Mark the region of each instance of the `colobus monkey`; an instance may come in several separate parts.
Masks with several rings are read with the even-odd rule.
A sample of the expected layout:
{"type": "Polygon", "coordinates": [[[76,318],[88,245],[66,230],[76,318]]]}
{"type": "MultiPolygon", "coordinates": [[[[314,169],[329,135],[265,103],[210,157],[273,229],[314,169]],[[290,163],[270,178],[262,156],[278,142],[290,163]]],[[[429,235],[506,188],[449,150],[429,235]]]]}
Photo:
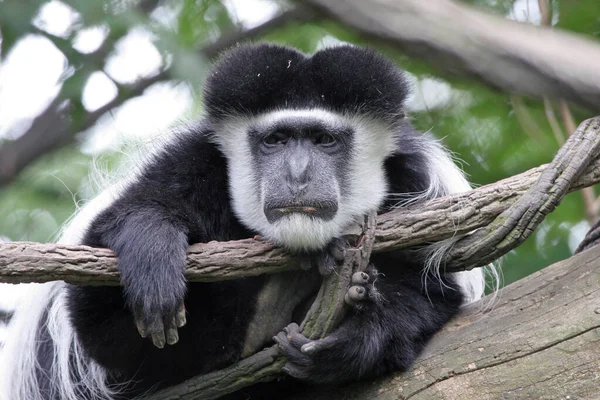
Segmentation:
{"type": "Polygon", "coordinates": [[[17,310],[3,355],[2,398],[14,400],[57,399],[113,399],[132,398],[226,366],[276,341],[288,360],[285,371],[293,377],[310,382],[337,383],[408,368],[430,338],[465,304],[481,297],[485,285],[481,270],[448,274],[438,270],[435,256],[443,253],[447,241],[425,249],[373,254],[369,271],[354,281],[367,295],[317,351],[290,321],[298,322],[319,285],[319,273],[331,273],[341,249],[339,238],[347,224],[371,211],[385,212],[397,206],[399,200],[423,200],[469,189],[469,185],[442,146],[428,135],[416,132],[404,116],[404,103],[408,91],[405,76],[393,63],[370,50],[352,46],[328,48],[309,56],[289,47],[267,44],[239,45],[223,55],[209,74],[204,89],[205,116],[199,123],[178,133],[142,165],[139,172],[123,185],[106,190],[79,213],[65,230],[60,242],[110,248],[118,254],[122,287],[73,286],[60,282],[34,286],[30,303],[17,310]],[[192,243],[250,238],[257,234],[286,248],[314,269],[269,277],[262,276],[214,283],[187,283],[183,275],[187,246],[192,243]]]}

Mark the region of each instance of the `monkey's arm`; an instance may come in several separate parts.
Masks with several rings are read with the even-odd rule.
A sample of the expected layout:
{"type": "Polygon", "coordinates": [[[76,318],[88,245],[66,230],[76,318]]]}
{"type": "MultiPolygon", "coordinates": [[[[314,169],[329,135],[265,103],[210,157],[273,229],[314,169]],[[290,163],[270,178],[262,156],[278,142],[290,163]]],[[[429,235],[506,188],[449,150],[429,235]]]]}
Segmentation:
{"type": "Polygon", "coordinates": [[[178,340],[177,328],[186,324],[183,300],[186,290],[186,283],[183,273],[188,243],[218,239],[219,231],[227,232],[228,226],[220,226],[219,221],[227,221],[228,205],[226,165],[223,156],[202,132],[190,132],[164,148],[147,162],[140,171],[105,210],[98,215],[87,230],[83,244],[113,249],[118,256],[124,297],[128,307],[133,313],[137,329],[142,337],[150,336],[155,346],[162,348],[166,343],[173,344],[178,340]]]}

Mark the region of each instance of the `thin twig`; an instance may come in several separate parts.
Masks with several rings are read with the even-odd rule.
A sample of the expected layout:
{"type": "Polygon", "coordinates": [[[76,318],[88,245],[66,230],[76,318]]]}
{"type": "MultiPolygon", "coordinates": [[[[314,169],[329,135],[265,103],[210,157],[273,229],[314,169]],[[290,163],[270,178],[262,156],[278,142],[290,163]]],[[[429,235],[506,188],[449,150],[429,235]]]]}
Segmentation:
{"type": "Polygon", "coordinates": [[[521,96],[520,96],[511,93],[510,98],[511,104],[517,118],[519,124],[525,133],[533,140],[539,140],[543,137],[543,133],[541,129],[527,108],[521,96]]]}
{"type": "Polygon", "coordinates": [[[548,98],[544,97],[543,99],[545,114],[557,142],[558,146],[562,146],[566,140],[565,135],[560,126],[560,124],[555,114],[552,104],[548,98]]]}

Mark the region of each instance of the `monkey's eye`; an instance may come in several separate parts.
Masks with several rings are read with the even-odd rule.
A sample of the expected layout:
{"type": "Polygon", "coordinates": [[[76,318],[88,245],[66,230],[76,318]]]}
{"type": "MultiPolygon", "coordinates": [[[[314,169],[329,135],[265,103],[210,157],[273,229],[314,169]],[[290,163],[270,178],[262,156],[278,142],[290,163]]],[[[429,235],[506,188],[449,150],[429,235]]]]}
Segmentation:
{"type": "Polygon", "coordinates": [[[314,140],[314,144],[317,145],[325,147],[330,147],[334,146],[337,142],[335,138],[335,137],[328,133],[323,132],[316,135],[314,140]]]}
{"type": "Polygon", "coordinates": [[[288,141],[289,137],[289,136],[282,132],[276,132],[266,136],[263,140],[263,144],[268,147],[272,147],[278,145],[284,144],[288,141]]]}

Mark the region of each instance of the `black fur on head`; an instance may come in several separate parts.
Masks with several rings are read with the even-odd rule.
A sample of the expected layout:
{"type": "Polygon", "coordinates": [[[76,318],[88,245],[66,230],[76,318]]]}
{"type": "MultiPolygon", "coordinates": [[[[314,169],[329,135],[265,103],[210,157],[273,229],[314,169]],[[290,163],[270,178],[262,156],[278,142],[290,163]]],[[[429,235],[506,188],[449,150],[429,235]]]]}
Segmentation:
{"type": "Polygon", "coordinates": [[[243,45],[226,52],[216,64],[209,75],[204,90],[204,101],[210,117],[218,119],[227,116],[242,114],[254,115],[282,108],[320,108],[343,113],[364,114],[394,122],[403,116],[403,104],[408,92],[404,74],[389,60],[371,50],[347,45],[324,49],[310,56],[291,48],[270,44],[243,45]]]}

